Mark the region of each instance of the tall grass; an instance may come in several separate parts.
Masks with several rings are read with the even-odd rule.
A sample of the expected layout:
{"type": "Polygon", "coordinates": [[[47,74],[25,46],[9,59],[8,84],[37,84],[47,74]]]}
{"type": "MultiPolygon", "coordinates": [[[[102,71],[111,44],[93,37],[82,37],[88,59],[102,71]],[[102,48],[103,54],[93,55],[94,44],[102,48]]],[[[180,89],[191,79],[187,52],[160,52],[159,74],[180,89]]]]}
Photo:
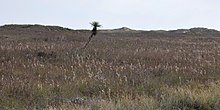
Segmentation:
{"type": "Polygon", "coordinates": [[[105,36],[101,34],[97,36],[92,40],[87,48],[83,50],[77,49],[84,44],[86,38],[73,37],[68,34],[61,36],[45,36],[35,37],[9,36],[9,38],[1,38],[0,43],[0,109],[79,109],[147,109],[151,110],[160,109],[168,110],[175,109],[219,109],[220,105],[219,100],[220,92],[219,85],[220,57],[219,53],[220,39],[215,37],[210,38],[206,37],[154,37],[143,37],[129,36],[125,37],[121,36],[105,36]]]}

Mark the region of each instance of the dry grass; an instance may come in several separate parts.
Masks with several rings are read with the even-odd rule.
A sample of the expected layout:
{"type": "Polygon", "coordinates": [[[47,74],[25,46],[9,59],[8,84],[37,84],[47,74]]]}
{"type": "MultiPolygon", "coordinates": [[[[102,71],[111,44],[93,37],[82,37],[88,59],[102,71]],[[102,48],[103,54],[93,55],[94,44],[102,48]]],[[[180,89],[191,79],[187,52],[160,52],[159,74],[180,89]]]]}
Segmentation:
{"type": "Polygon", "coordinates": [[[58,36],[50,37],[46,36],[20,37],[8,35],[8,38],[0,38],[0,109],[44,109],[48,110],[89,109],[150,109],[148,110],[163,109],[167,110],[174,109],[219,109],[220,105],[219,101],[220,93],[219,73],[220,69],[220,38],[216,37],[154,37],[143,37],[129,36],[125,37],[121,36],[109,36],[101,33],[94,38],[86,49],[82,50],[78,50],[86,41],[86,36],[81,38],[68,36],[58,36]]]}

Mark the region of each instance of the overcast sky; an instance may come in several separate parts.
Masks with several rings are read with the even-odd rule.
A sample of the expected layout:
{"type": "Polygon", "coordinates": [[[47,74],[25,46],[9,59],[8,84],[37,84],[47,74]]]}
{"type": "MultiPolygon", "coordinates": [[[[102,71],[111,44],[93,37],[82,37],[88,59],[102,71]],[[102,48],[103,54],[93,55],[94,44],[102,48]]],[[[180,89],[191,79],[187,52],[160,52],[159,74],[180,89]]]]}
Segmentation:
{"type": "Polygon", "coordinates": [[[128,27],[134,29],[153,30],[164,29],[166,30],[183,28],[200,27],[205,27],[220,30],[220,0],[0,0],[0,25],[9,24],[35,24],[52,25],[56,25],[70,28],[75,29],[91,29],[89,22],[98,21],[102,24],[104,29],[124,27],[128,27]]]}

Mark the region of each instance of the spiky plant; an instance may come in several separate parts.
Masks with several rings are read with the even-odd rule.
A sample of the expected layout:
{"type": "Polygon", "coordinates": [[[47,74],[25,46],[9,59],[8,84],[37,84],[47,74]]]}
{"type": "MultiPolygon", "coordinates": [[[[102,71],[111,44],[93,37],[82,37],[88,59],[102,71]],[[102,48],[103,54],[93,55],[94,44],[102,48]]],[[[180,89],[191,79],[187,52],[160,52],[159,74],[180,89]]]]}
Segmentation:
{"type": "Polygon", "coordinates": [[[94,22],[90,23],[92,27],[93,26],[92,32],[91,36],[90,36],[88,41],[87,42],[83,47],[84,49],[86,47],[91,40],[93,36],[95,36],[97,33],[97,27],[101,27],[102,26],[98,23],[100,22],[92,21],[94,22]]]}
{"type": "Polygon", "coordinates": [[[92,21],[94,22],[90,23],[93,27],[92,31],[92,35],[96,35],[97,31],[97,27],[101,27],[102,26],[98,23],[100,22],[92,21]]]}

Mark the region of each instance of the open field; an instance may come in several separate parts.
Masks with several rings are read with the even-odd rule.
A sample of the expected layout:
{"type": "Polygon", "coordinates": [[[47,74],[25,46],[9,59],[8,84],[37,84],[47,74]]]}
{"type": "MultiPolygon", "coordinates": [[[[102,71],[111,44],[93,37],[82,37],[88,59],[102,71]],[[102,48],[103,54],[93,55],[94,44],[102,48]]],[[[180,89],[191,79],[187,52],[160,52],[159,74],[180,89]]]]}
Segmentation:
{"type": "Polygon", "coordinates": [[[213,32],[209,34],[196,31],[198,33],[184,33],[156,31],[135,31],[129,30],[101,31],[93,38],[88,47],[84,49],[80,49],[87,40],[90,35],[90,31],[82,30],[72,30],[56,27],[28,26],[6,26],[0,28],[0,109],[33,109],[58,110],[63,109],[67,110],[78,109],[99,109],[104,110],[113,109],[125,110],[129,109],[133,110],[137,109],[154,110],[171,110],[182,109],[187,110],[191,109],[200,110],[216,110],[220,109],[220,34],[213,32]]]}

